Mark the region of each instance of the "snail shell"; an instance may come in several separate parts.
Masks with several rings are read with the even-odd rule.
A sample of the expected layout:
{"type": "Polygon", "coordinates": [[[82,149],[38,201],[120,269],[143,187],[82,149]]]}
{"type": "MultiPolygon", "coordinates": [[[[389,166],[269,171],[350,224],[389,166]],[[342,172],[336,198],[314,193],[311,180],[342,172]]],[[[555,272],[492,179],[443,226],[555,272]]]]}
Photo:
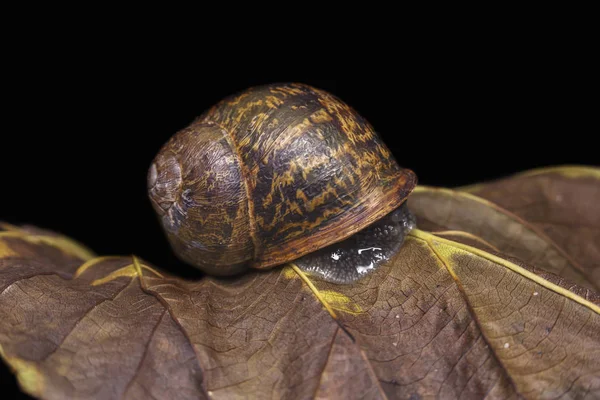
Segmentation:
{"type": "Polygon", "coordinates": [[[303,84],[275,84],[252,88],[221,101],[171,138],[162,148],[152,163],[148,176],[149,196],[174,251],[184,261],[212,274],[228,275],[237,273],[247,268],[267,268],[282,264],[343,241],[399,208],[416,185],[416,175],[410,170],[401,168],[368,122],[347,105],[329,93],[303,84]]]}

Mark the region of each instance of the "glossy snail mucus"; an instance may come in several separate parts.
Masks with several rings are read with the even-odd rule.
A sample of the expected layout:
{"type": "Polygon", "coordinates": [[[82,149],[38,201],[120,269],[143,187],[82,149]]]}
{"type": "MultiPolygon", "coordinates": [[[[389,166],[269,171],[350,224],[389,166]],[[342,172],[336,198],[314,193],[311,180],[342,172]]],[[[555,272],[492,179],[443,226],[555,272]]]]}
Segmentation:
{"type": "Polygon", "coordinates": [[[342,101],[327,92],[302,84],[273,84],[249,89],[221,101],[171,138],[162,148],[151,165],[148,175],[149,196],[174,251],[182,260],[208,273],[220,275],[236,274],[248,268],[268,268],[294,261],[303,270],[332,282],[349,283],[370,272],[399,249],[407,232],[415,226],[414,220],[404,203],[418,181],[412,170],[402,169],[368,122],[342,101]]]}

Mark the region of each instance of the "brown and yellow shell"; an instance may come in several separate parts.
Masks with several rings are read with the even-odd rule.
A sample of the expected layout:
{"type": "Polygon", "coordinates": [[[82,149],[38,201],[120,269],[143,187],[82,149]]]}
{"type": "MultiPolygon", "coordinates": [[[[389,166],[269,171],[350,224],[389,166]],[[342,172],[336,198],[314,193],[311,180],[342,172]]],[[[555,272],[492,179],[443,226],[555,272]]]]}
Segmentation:
{"type": "Polygon", "coordinates": [[[163,147],[151,166],[148,178],[150,199],[162,222],[171,245],[181,259],[206,271],[219,274],[233,274],[247,267],[266,268],[282,264],[349,237],[401,205],[416,185],[416,176],[412,171],[399,167],[391,153],[368,122],[347,105],[329,93],[301,84],[274,84],[249,89],[220,102],[170,139],[163,147]]]}

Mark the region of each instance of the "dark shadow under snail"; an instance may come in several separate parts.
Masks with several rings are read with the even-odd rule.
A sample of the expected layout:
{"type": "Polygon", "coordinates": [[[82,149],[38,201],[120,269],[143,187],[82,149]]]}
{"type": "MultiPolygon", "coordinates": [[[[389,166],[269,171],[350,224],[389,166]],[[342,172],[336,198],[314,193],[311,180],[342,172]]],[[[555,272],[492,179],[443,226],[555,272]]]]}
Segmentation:
{"type": "Polygon", "coordinates": [[[416,225],[404,202],[417,183],[416,175],[410,170],[401,168],[369,123],[347,105],[329,93],[301,84],[277,84],[252,88],[223,100],[173,136],[163,147],[152,163],[148,176],[149,196],[174,251],[182,260],[210,274],[233,275],[250,268],[270,268],[293,261],[304,271],[334,283],[351,283],[375,269],[398,251],[407,232],[416,225]]]}

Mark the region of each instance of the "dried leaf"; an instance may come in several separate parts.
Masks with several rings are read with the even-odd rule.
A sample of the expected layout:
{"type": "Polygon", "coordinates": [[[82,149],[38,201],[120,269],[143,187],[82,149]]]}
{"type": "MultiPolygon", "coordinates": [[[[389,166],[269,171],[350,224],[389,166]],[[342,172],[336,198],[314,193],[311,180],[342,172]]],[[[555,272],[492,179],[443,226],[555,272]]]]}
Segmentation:
{"type": "Polygon", "coordinates": [[[558,249],[565,249],[529,232],[529,226],[496,206],[475,207],[481,200],[451,191],[420,188],[411,203],[423,225],[446,231],[436,235],[422,230],[414,230],[399,253],[385,266],[353,285],[335,285],[305,276],[294,264],[263,272],[252,272],[235,279],[206,278],[199,281],[187,281],[167,274],[134,257],[95,257],[65,238],[17,229],[0,233],[0,334],[1,356],[15,372],[23,390],[37,397],[51,399],[74,398],[341,398],[471,399],[550,398],[600,398],[600,298],[593,288],[579,286],[539,268],[565,271],[590,284],[582,270],[581,276],[558,249]],[[533,247],[518,245],[526,238],[534,243],[533,247]],[[551,256],[533,253],[537,250],[554,251],[551,256]],[[502,235],[502,229],[512,229],[512,235],[502,235]],[[441,208],[431,212],[424,204],[441,208]]]}
{"type": "MultiPolygon", "coordinates": [[[[585,270],[579,262],[566,251],[569,246],[561,247],[539,228],[507,210],[483,198],[461,191],[441,188],[419,187],[409,201],[409,206],[417,216],[418,226],[442,237],[450,237],[454,240],[521,259],[525,262],[561,276],[585,287],[600,290],[600,283],[593,280],[591,269],[585,270]]],[[[577,247],[586,247],[593,236],[586,239],[582,237],[582,243],[577,247]]]]}
{"type": "Polygon", "coordinates": [[[463,190],[489,200],[518,216],[542,232],[568,255],[574,268],[582,271],[594,285],[597,290],[600,286],[600,168],[577,166],[563,166],[534,170],[491,183],[463,188],[463,190]]]}

